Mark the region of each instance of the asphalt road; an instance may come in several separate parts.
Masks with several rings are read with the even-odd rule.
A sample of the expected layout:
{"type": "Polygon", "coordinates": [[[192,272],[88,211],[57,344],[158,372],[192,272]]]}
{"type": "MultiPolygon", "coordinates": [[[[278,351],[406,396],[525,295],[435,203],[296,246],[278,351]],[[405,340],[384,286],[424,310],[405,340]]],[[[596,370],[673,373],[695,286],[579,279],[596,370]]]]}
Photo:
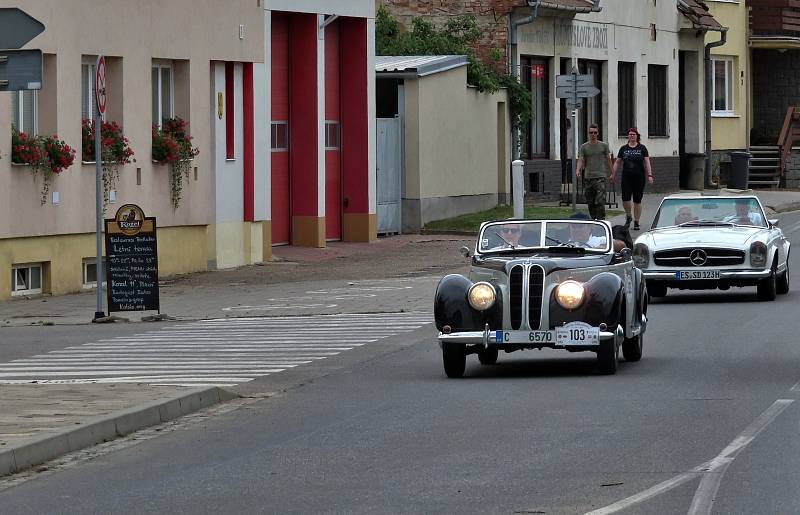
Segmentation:
{"type": "MultiPolygon", "coordinates": [[[[772,303],[757,302],[754,289],[707,293],[675,293],[653,303],[642,362],[622,365],[615,376],[597,375],[593,356],[537,350],[500,356],[496,366],[482,366],[471,356],[465,380],[445,379],[432,325],[351,350],[324,362],[258,379],[240,387],[243,393],[274,392],[272,397],[122,449],[0,491],[0,511],[7,513],[582,513],[800,513],[800,342],[797,319],[800,303],[800,254],[794,251],[791,262],[794,291],[772,303]]],[[[780,222],[796,246],[800,244],[800,213],[789,213],[780,222]]]]}

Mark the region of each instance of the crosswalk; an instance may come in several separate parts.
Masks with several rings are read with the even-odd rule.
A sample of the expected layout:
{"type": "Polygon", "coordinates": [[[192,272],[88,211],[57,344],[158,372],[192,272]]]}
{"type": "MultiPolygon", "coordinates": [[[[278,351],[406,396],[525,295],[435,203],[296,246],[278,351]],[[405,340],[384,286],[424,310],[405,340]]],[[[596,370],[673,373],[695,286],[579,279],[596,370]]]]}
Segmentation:
{"type": "Polygon", "coordinates": [[[431,313],[407,312],[398,313],[321,315],[288,317],[216,319],[178,324],[139,334],[100,340],[0,364],[0,384],[17,384],[140,383],[152,385],[189,386],[230,386],[331,357],[348,350],[417,329],[432,321],[431,313]]]}

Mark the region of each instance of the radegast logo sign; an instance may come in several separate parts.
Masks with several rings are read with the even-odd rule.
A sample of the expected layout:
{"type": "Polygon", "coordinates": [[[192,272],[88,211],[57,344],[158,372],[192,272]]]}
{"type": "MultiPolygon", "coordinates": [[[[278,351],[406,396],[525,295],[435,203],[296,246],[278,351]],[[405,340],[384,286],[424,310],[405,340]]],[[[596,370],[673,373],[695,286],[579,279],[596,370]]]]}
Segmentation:
{"type": "Polygon", "coordinates": [[[132,204],[125,204],[119,208],[115,216],[115,220],[121,232],[126,235],[133,236],[137,234],[141,231],[144,219],[144,215],[143,211],[139,206],[132,204]]]}

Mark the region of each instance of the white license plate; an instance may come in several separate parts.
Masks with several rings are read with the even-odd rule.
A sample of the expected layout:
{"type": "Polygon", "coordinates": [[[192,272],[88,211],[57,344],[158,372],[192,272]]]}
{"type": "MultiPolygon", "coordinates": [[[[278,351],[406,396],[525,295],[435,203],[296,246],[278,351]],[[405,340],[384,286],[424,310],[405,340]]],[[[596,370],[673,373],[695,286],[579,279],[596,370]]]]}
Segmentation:
{"type": "Polygon", "coordinates": [[[582,322],[572,322],[556,328],[556,340],[558,345],[568,346],[573,345],[599,345],[599,328],[590,326],[589,324],[582,322]]]}
{"type": "Polygon", "coordinates": [[[720,279],[720,270],[693,270],[691,271],[680,271],[675,273],[676,280],[716,280],[720,279]]]}
{"type": "Polygon", "coordinates": [[[497,330],[495,336],[495,340],[497,344],[554,344],[556,340],[554,331],[505,331],[497,330]]]}

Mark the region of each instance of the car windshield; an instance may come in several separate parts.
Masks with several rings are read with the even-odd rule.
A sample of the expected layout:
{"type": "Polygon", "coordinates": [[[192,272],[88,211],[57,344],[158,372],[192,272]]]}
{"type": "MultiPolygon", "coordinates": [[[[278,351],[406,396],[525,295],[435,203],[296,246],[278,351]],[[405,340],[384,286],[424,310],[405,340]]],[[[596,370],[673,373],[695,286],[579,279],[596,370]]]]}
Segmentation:
{"type": "Polygon", "coordinates": [[[607,252],[609,248],[609,232],[606,225],[595,221],[573,220],[543,221],[531,221],[516,220],[510,221],[488,223],[483,226],[478,242],[478,251],[482,253],[491,252],[507,252],[525,249],[568,249],[573,248],[591,252],[607,252]]]}
{"type": "Polygon", "coordinates": [[[753,197],[739,198],[720,198],[699,197],[695,198],[668,198],[663,201],[653,223],[653,228],[659,228],[679,226],[699,227],[704,226],[724,226],[741,225],[763,227],[767,225],[763,211],[757,199],[753,197]]]}

